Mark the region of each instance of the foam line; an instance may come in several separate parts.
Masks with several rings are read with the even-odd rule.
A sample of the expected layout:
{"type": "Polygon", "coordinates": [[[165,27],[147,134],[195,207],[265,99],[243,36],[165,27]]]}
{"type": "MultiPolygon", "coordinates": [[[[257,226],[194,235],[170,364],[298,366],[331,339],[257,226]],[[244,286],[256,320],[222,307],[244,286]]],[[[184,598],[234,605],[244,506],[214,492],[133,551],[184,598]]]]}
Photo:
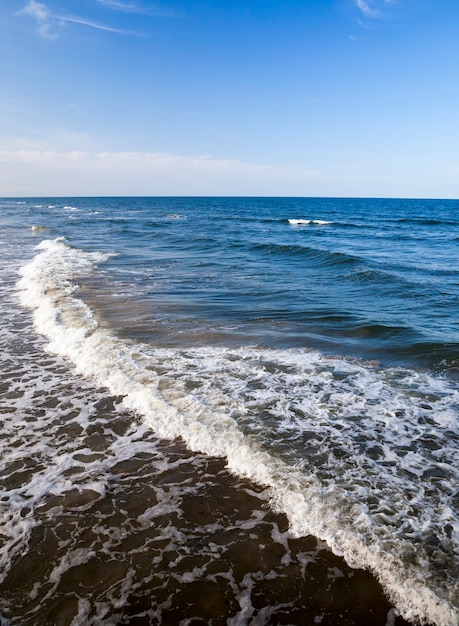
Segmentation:
{"type": "MultiPolygon", "coordinates": [[[[393,418],[396,407],[409,412],[410,400],[404,400],[401,390],[407,379],[416,380],[416,374],[405,371],[390,375],[401,381],[398,392],[394,381],[387,383],[387,375],[363,365],[304,351],[259,350],[255,348],[176,350],[156,349],[119,339],[115,333],[100,327],[94,314],[78,296],[77,280],[95,269],[109,255],[86,252],[73,248],[61,238],[42,242],[35,258],[21,270],[22,277],[18,284],[23,305],[33,309],[36,330],[49,339],[48,349],[71,360],[81,375],[92,379],[115,395],[124,396],[124,404],[139,413],[160,438],[182,437],[191,450],[226,458],[228,466],[234,473],[271,488],[273,508],[287,514],[293,534],[302,535],[312,534],[325,541],[336,554],[343,556],[350,565],[370,570],[378,577],[390,599],[406,620],[435,623],[439,626],[451,626],[459,622],[457,610],[444,596],[444,589],[429,587],[429,564],[425,554],[416,552],[403,536],[375,516],[359,498],[359,490],[368,489],[363,479],[352,489],[342,484],[322,480],[313,465],[290,459],[289,453],[268,445],[256,433],[264,426],[254,418],[269,401],[270,420],[281,416],[278,425],[280,435],[295,427],[306,428],[298,419],[300,409],[325,423],[331,411],[341,411],[342,424],[332,423],[337,433],[346,428],[346,405],[358,411],[367,393],[362,415],[366,415],[366,408],[388,398],[394,405],[376,409],[372,419],[378,421],[382,434],[386,423],[401,437],[408,437],[409,422],[396,423],[393,418]],[[293,393],[308,377],[314,381],[310,397],[302,386],[303,404],[287,422],[288,403],[302,403],[294,394],[278,405],[266,396],[272,383],[281,381],[293,393]],[[327,387],[329,395],[314,392],[314,385],[322,390],[327,387]],[[259,385],[247,386],[249,380],[259,381],[259,385]],[[341,375],[346,382],[337,388],[341,375]]],[[[448,407],[449,389],[440,380],[426,379],[443,410],[438,418],[451,429],[454,424],[448,407]]],[[[415,475],[423,461],[415,456],[404,457],[405,471],[415,475]]],[[[387,476],[395,488],[402,484],[399,474],[392,479],[388,469],[387,476]]],[[[420,531],[414,515],[410,523],[413,537],[420,531]]],[[[357,475],[358,468],[351,466],[346,479],[351,482],[357,475]]],[[[349,432],[342,442],[350,441],[350,452],[357,447],[349,432]]],[[[445,523],[451,524],[455,521],[445,506],[445,523]]],[[[381,449],[389,444],[382,439],[381,449]]],[[[391,456],[388,449],[384,462],[391,456]]]]}

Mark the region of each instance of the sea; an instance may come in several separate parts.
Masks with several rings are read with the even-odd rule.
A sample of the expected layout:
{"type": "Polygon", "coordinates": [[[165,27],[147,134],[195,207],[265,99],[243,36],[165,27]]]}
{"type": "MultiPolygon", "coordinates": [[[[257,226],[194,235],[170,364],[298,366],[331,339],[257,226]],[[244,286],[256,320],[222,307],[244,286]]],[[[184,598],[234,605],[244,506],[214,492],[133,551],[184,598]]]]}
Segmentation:
{"type": "Polygon", "coordinates": [[[0,294],[0,624],[24,626],[199,626],[256,626],[297,625],[350,626],[457,625],[459,621],[459,200],[181,197],[1,198],[0,203],[0,294]]]}

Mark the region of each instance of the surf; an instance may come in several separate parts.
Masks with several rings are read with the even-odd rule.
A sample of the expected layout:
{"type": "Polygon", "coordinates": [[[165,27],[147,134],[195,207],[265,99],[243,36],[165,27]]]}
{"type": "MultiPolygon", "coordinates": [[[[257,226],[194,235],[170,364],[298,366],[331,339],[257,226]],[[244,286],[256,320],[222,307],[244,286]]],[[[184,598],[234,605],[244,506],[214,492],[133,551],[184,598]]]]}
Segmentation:
{"type": "Polygon", "coordinates": [[[451,551],[457,550],[457,528],[447,489],[427,502],[440,506],[439,518],[430,507],[425,507],[418,491],[432,485],[424,476],[426,470],[443,473],[444,482],[455,484],[446,464],[441,464],[434,450],[453,458],[457,433],[454,408],[459,400],[457,389],[445,380],[401,368],[385,370],[361,362],[342,359],[303,349],[271,350],[247,346],[231,349],[222,347],[160,348],[117,337],[116,330],[101,327],[95,314],[79,296],[79,282],[109,259],[111,254],[85,251],[71,246],[64,238],[42,241],[33,260],[22,268],[18,285],[22,304],[33,311],[35,328],[48,339],[47,350],[70,359],[78,373],[118,396],[162,438],[183,438],[190,450],[224,458],[231,472],[270,488],[272,508],[287,514],[292,534],[299,536],[311,534],[325,541],[336,554],[342,555],[351,566],[368,569],[380,580],[388,596],[405,619],[449,626],[458,620],[453,578],[444,578],[434,569],[431,548],[422,544],[428,533],[438,532],[443,545],[439,553],[451,572],[451,551]],[[408,449],[413,437],[428,442],[417,451],[408,449]],[[396,455],[405,444],[406,449],[402,460],[396,455]]]}

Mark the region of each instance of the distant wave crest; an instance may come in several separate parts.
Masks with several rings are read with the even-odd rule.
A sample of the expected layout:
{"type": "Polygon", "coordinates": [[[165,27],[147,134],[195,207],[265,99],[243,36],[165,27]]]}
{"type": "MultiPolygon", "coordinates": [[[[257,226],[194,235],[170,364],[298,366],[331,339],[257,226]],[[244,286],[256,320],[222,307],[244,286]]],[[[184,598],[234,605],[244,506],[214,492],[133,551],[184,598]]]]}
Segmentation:
{"type": "Polygon", "coordinates": [[[334,223],[331,221],[316,219],[296,219],[290,218],[292,219],[288,219],[288,223],[291,225],[297,226],[306,225],[331,225],[334,223]]]}

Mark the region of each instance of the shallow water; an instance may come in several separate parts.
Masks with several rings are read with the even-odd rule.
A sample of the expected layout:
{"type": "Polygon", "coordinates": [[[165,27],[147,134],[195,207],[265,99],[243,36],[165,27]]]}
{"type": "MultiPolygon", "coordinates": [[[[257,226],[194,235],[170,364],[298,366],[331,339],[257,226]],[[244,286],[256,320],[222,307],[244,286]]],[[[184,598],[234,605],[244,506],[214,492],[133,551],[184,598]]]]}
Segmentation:
{"type": "Polygon", "coordinates": [[[55,199],[3,201],[0,232],[5,252],[2,261],[2,485],[1,614],[18,624],[194,624],[402,624],[404,619],[446,625],[457,623],[458,589],[457,455],[458,447],[458,274],[452,263],[459,242],[454,202],[234,199],[55,199]]]}

